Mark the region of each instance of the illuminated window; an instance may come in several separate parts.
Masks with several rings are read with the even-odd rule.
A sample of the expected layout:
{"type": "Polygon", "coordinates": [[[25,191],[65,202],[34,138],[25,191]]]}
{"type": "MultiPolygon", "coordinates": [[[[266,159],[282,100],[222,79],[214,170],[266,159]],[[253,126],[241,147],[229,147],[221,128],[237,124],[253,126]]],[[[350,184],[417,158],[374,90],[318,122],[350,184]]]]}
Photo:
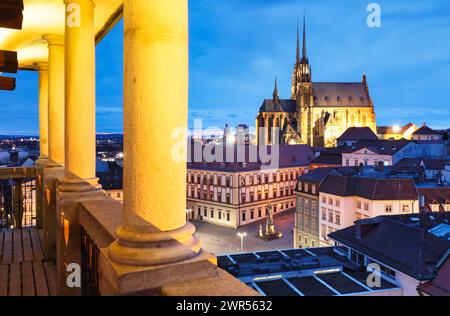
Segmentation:
{"type": "Polygon", "coordinates": [[[385,205],[385,212],[388,213],[392,213],[392,205],[385,205]]]}

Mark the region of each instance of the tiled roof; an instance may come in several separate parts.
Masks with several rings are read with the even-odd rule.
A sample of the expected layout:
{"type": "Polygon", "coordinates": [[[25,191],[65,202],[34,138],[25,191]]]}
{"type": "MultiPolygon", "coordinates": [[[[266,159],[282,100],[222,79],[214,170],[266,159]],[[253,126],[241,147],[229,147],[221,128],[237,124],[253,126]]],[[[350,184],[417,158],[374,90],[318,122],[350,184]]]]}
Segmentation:
{"type": "Polygon", "coordinates": [[[378,137],[373,132],[371,128],[367,127],[349,127],[338,139],[337,137],[337,141],[343,141],[374,140],[378,140],[378,137]]]}
{"type": "Polygon", "coordinates": [[[439,135],[442,133],[438,131],[432,129],[427,126],[423,126],[413,133],[413,135],[439,135]]]}
{"type": "Polygon", "coordinates": [[[278,104],[275,103],[273,99],[265,99],[260,109],[260,112],[295,112],[296,110],[296,102],[295,100],[287,99],[280,99],[278,104]]]}
{"type": "Polygon", "coordinates": [[[419,196],[424,196],[424,205],[425,211],[432,211],[431,205],[439,204],[440,208],[439,212],[440,211],[444,211],[443,205],[450,204],[450,187],[440,187],[436,188],[419,188],[417,189],[419,196]]]}
{"type": "MultiPolygon", "coordinates": [[[[371,101],[365,86],[362,82],[350,83],[338,83],[316,82],[312,84],[314,99],[314,105],[318,107],[371,107],[371,101]]],[[[274,103],[274,99],[265,99],[260,109],[260,112],[295,112],[297,107],[295,100],[287,99],[280,99],[278,104],[274,103]]]]}
{"type": "Polygon", "coordinates": [[[392,126],[378,126],[377,129],[377,134],[383,135],[384,134],[398,134],[400,135],[406,132],[410,127],[414,125],[414,124],[411,122],[404,126],[401,126],[398,130],[394,130],[394,127],[392,126]]]}
{"type": "Polygon", "coordinates": [[[312,161],[311,160],[311,164],[317,164],[332,165],[336,165],[340,166],[342,163],[342,154],[336,153],[321,153],[320,156],[319,156],[312,161]]]}
{"type": "Polygon", "coordinates": [[[352,153],[360,150],[364,148],[379,154],[386,155],[392,155],[399,151],[409,144],[411,142],[405,139],[399,140],[383,140],[365,141],[361,141],[357,142],[354,146],[345,148],[345,153],[352,153]]]}
{"type": "Polygon", "coordinates": [[[450,250],[444,257],[441,264],[437,267],[438,269],[436,278],[433,280],[425,283],[421,285],[419,285],[418,289],[423,292],[427,293],[428,295],[435,296],[450,296],[450,250]]]}
{"type": "Polygon", "coordinates": [[[435,277],[435,266],[450,247],[450,241],[438,237],[428,232],[429,229],[443,222],[450,220],[450,213],[440,213],[432,215],[424,214],[417,214],[390,216],[382,216],[366,220],[359,220],[357,224],[335,232],[329,235],[331,239],[335,240],[371,257],[376,260],[404,273],[413,277],[418,280],[428,280],[435,277]]]}
{"type": "Polygon", "coordinates": [[[321,187],[320,192],[341,196],[357,196],[372,200],[418,200],[418,195],[414,183],[412,179],[379,179],[356,176],[350,176],[330,175],[323,183],[321,187]]]}
{"type": "Polygon", "coordinates": [[[423,162],[424,166],[426,170],[442,170],[444,169],[446,165],[450,165],[450,160],[446,159],[424,159],[423,162]]]}
{"type": "MultiPolygon", "coordinates": [[[[228,158],[226,146],[220,145],[214,145],[210,148],[206,149],[204,144],[203,150],[215,154],[216,151],[222,151],[222,162],[188,162],[187,169],[210,170],[232,172],[240,172],[261,169],[262,166],[269,166],[270,162],[265,164],[261,163],[261,158],[264,162],[265,157],[261,157],[257,146],[253,145],[243,145],[242,150],[245,154],[238,158],[238,149],[234,148],[234,156],[228,158]],[[250,152],[256,153],[258,159],[251,159],[250,152]]],[[[315,157],[311,147],[307,145],[280,145],[278,155],[270,156],[274,147],[268,146],[266,148],[268,153],[267,158],[278,159],[278,167],[276,163],[274,167],[283,168],[309,166],[309,164],[315,157]]],[[[195,147],[191,154],[191,161],[194,161],[195,147]]],[[[267,153],[264,149],[263,154],[267,153]]]]}

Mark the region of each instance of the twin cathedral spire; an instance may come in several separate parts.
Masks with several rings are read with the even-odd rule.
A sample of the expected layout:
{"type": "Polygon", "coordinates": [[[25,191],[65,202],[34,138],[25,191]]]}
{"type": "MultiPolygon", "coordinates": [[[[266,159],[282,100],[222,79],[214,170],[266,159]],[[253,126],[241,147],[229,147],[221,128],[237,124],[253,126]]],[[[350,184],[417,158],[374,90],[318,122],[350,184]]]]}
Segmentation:
{"type": "MultiPolygon", "coordinates": [[[[308,58],[307,54],[306,35],[306,19],[304,16],[303,23],[302,46],[300,44],[300,27],[297,22],[297,36],[296,59],[294,69],[292,77],[292,93],[291,98],[296,100],[298,92],[301,83],[311,83],[311,69],[308,58]]],[[[275,104],[279,104],[279,96],[278,94],[276,78],[275,79],[275,86],[273,94],[273,99],[275,104]]]]}

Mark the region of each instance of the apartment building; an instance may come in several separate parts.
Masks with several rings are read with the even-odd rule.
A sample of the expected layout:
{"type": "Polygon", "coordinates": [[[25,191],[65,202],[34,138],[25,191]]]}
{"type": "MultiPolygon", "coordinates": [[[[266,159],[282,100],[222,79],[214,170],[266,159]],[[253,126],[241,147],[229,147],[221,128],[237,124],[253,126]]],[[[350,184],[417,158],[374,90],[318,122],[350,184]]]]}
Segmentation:
{"type": "Polygon", "coordinates": [[[263,168],[262,162],[228,162],[218,163],[192,162],[188,163],[186,194],[187,198],[187,213],[189,218],[223,226],[237,228],[266,218],[266,206],[272,202],[274,214],[295,208],[295,191],[297,177],[308,172],[310,160],[314,159],[314,154],[308,145],[284,145],[280,147],[278,168],[263,168]]]}
{"type": "Polygon", "coordinates": [[[415,144],[402,138],[401,140],[385,140],[363,141],[358,142],[344,151],[342,155],[342,166],[358,166],[362,164],[366,166],[375,166],[381,164],[388,166],[395,164],[403,158],[405,157],[409,147],[414,147],[415,144]]]}
{"type": "Polygon", "coordinates": [[[363,270],[369,270],[379,268],[378,272],[382,279],[393,283],[402,289],[404,296],[431,295],[448,295],[450,289],[448,280],[448,263],[450,244],[450,212],[441,212],[443,213],[398,215],[394,216],[383,216],[359,221],[354,225],[333,233],[328,237],[335,242],[335,249],[363,270]]]}
{"type": "Polygon", "coordinates": [[[329,246],[333,242],[329,240],[328,235],[336,231],[353,225],[354,222],[361,219],[366,219],[382,215],[406,214],[419,213],[418,195],[413,179],[393,179],[381,178],[379,176],[353,176],[329,175],[321,186],[319,194],[319,203],[320,213],[319,224],[320,246],[329,246]]]}

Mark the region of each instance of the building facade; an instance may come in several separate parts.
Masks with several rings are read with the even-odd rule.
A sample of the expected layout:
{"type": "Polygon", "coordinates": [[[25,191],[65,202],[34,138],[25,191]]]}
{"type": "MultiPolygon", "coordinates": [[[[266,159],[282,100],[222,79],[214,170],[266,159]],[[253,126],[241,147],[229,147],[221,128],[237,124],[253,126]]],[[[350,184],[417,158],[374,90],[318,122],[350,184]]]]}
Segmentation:
{"type": "Polygon", "coordinates": [[[355,221],[383,215],[412,214],[420,212],[418,200],[418,194],[412,179],[382,179],[353,176],[329,175],[322,185],[319,194],[319,206],[320,210],[319,225],[320,246],[328,246],[333,243],[327,236],[334,232],[353,225],[355,221]]]}
{"type": "Polygon", "coordinates": [[[370,96],[365,74],[361,82],[342,82],[338,83],[322,82],[313,82],[309,60],[307,55],[306,40],[306,26],[304,21],[303,30],[303,44],[302,53],[300,53],[300,46],[299,31],[297,31],[297,49],[296,60],[292,77],[291,99],[280,99],[276,82],[273,94],[273,98],[264,100],[256,119],[257,132],[265,135],[258,135],[258,142],[268,144],[307,144],[313,146],[335,147],[336,139],[350,127],[369,127],[376,133],[376,117],[372,100],[370,96]]]}
{"type": "MultiPolygon", "coordinates": [[[[259,157],[257,162],[251,162],[247,155],[244,162],[188,162],[186,194],[187,200],[187,216],[191,219],[199,220],[222,226],[237,228],[266,218],[266,206],[271,203],[275,214],[286,210],[295,208],[295,191],[297,177],[308,172],[310,161],[314,159],[314,154],[310,147],[305,145],[297,145],[293,146],[280,146],[277,167],[269,167],[264,165],[259,157]]],[[[254,145],[245,145],[248,150],[254,145]]]]}

